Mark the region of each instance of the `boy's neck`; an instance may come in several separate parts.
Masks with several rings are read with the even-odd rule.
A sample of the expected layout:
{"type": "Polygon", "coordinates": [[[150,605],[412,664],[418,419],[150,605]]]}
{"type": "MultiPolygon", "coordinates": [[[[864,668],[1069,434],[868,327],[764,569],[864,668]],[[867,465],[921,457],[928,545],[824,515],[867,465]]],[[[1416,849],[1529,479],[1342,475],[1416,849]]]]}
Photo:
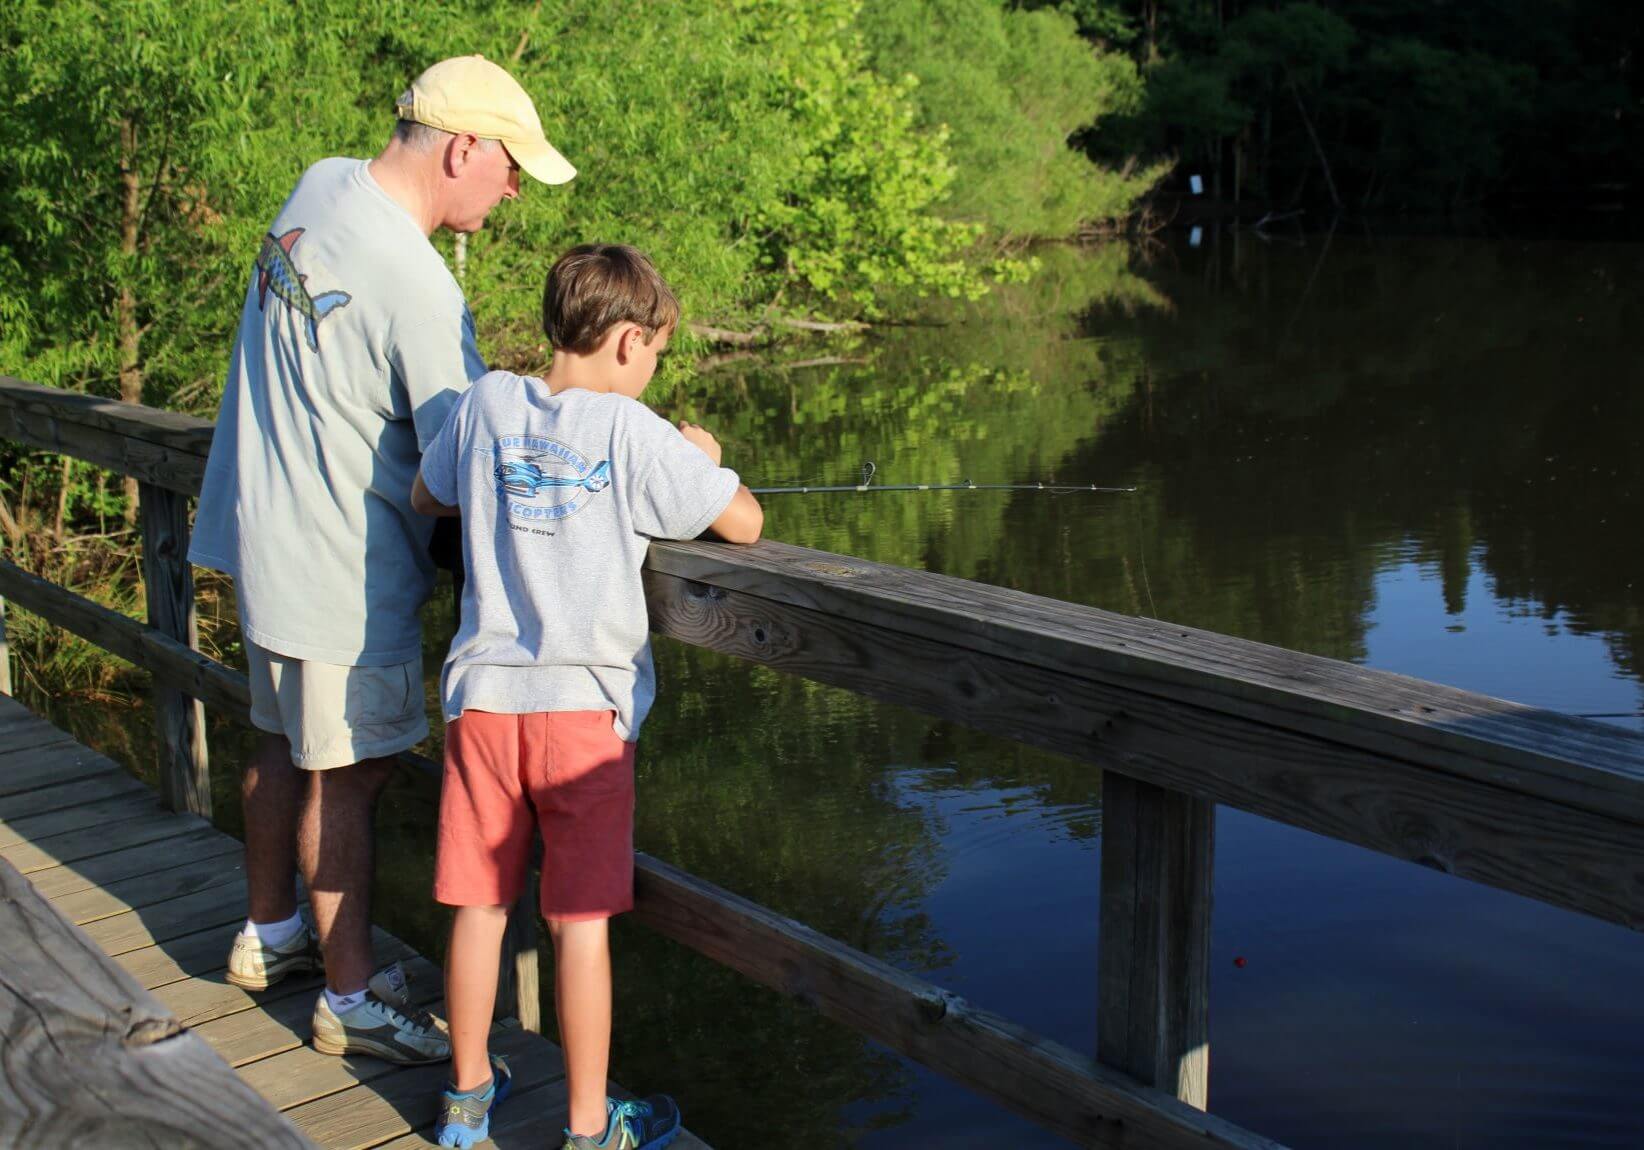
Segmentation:
{"type": "Polygon", "coordinates": [[[581,389],[599,393],[608,393],[613,390],[611,381],[603,363],[595,356],[582,355],[556,348],[548,370],[542,378],[552,395],[571,389],[581,389]]]}

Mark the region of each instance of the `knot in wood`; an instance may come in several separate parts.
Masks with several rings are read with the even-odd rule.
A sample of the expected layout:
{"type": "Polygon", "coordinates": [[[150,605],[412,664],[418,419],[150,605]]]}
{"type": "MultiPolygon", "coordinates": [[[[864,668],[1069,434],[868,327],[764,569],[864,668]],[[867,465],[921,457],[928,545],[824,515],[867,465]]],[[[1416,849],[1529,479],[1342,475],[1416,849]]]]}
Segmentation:
{"type": "Polygon", "coordinates": [[[141,1017],[135,1020],[128,1025],[122,1040],[124,1045],[135,1047],[147,1046],[173,1037],[181,1033],[183,1028],[177,1020],[169,1018],[141,1017]]]}
{"type": "Polygon", "coordinates": [[[928,993],[918,995],[916,999],[917,1008],[922,1018],[928,1023],[939,1023],[947,1016],[951,1002],[956,997],[947,991],[936,990],[928,993]]]}
{"type": "Polygon", "coordinates": [[[685,590],[688,597],[694,599],[703,599],[713,602],[722,601],[728,593],[722,588],[696,581],[687,581],[685,590]]]}
{"type": "Polygon", "coordinates": [[[816,574],[844,577],[854,577],[865,573],[869,569],[840,563],[818,560],[807,560],[796,565],[801,569],[816,574]]]}

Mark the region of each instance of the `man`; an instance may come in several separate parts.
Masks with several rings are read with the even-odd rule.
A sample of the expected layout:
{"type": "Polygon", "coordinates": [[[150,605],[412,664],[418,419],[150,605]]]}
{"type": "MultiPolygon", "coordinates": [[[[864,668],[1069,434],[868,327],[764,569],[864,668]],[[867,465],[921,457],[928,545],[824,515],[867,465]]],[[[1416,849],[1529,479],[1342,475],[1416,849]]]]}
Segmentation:
{"type": "Polygon", "coordinates": [[[251,684],[253,724],[263,732],[242,780],[250,915],[230,954],[228,980],[247,989],[264,989],[293,971],[324,968],[327,983],[312,1018],[316,1049],[333,1054],[366,1053],[401,1063],[447,1059],[449,1039],[431,1016],[411,1010],[399,964],[374,971],[370,932],[374,808],[398,753],[426,738],[418,612],[433,584],[428,548],[433,521],[414,512],[409,498],[421,455],[457,397],[485,370],[462,293],[428,238],[438,228],[476,232],[499,201],[518,197],[520,170],[547,184],[566,183],[576,171],[547,141],[529,96],[504,70],[476,55],[443,61],[424,72],[400,99],[394,137],[374,160],[327,159],[307,170],[264,239],[252,272],[199,505],[190,560],[234,577],[251,684]],[[309,893],[313,926],[297,911],[294,887],[299,864],[309,893]]]}

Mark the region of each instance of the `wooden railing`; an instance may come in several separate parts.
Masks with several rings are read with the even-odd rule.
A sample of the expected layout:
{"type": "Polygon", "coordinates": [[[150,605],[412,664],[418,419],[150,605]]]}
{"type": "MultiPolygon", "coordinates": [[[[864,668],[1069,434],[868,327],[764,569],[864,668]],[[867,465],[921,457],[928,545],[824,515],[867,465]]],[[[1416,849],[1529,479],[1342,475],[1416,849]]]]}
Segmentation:
{"type": "MultiPolygon", "coordinates": [[[[652,927],[1087,1146],[1269,1148],[1276,1144],[1203,1112],[1208,1090],[1208,973],[1215,804],[1220,803],[1631,928],[1644,928],[1644,736],[1410,678],[1182,627],[772,542],[746,547],[693,543],[653,544],[644,574],[652,627],[660,633],[1071,756],[1104,769],[1096,1059],[1043,1039],[932,985],[659,861],[639,856],[635,915],[652,927]]],[[[245,723],[249,699],[243,676],[193,650],[183,502],[198,492],[212,430],[199,420],[0,378],[0,437],[63,453],[137,477],[142,485],[150,627],[0,562],[0,595],[151,671],[167,754],[163,788],[175,807],[206,812],[209,794],[196,699],[245,723]]],[[[517,914],[520,1017],[534,1021],[536,991],[528,914],[517,914]]]]}

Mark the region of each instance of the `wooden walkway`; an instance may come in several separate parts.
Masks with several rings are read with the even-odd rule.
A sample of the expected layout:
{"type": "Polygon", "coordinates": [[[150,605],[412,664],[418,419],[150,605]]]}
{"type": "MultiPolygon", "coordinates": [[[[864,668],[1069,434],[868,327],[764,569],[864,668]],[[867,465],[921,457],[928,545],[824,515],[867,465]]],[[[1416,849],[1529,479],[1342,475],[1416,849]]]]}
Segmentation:
{"type": "MultiPolygon", "coordinates": [[[[246,910],[242,844],[195,815],[167,813],[155,793],[111,760],[89,749],[10,699],[0,695],[0,853],[63,918],[74,924],[307,1138],[322,1147],[429,1147],[437,1094],[447,1075],[446,1065],[402,1068],[369,1057],[339,1058],[319,1054],[306,1044],[318,978],[292,978],[255,996],[230,985],[224,979],[225,958],[246,910]]],[[[540,1036],[503,1022],[497,1029],[491,1049],[507,1057],[516,1076],[514,1092],[492,1128],[497,1147],[557,1147],[561,1141],[566,1095],[559,1048],[540,1036]]],[[[403,960],[419,1005],[440,1005],[442,972],[397,938],[378,930],[375,944],[380,961],[403,960]]],[[[673,1144],[683,1150],[706,1150],[706,1145],[686,1132],[673,1144]]]]}

